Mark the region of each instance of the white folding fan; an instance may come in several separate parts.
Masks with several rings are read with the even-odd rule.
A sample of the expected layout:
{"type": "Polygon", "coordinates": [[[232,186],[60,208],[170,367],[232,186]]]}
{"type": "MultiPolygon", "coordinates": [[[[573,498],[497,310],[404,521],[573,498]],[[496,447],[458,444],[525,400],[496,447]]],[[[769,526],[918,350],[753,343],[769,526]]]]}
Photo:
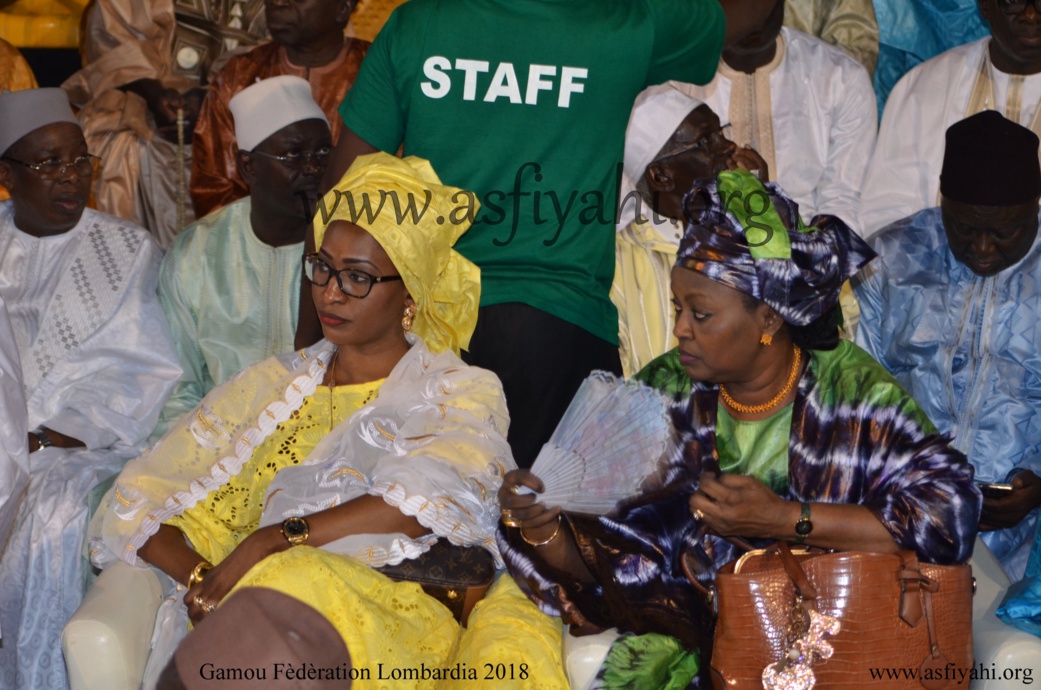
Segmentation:
{"type": "MultiPolygon", "coordinates": [[[[542,448],[530,471],[543,481],[545,491],[537,497],[549,507],[560,506],[569,511],[594,514],[606,514],[622,500],[637,495],[647,479],[656,475],[663,460],[671,455],[678,444],[668,414],[671,401],[652,388],[635,381],[626,381],[606,372],[596,370],[583,382],[550,439],[542,448]]],[[[521,493],[534,493],[526,487],[521,487],[521,493]]]]}

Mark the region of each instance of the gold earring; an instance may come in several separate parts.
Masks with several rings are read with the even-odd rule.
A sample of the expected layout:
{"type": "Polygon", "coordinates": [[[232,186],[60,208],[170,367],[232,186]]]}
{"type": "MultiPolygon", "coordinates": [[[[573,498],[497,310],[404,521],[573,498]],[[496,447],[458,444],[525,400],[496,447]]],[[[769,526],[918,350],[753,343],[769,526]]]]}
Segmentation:
{"type": "Polygon", "coordinates": [[[410,305],[411,306],[406,307],[401,322],[404,331],[409,332],[412,327],[415,314],[415,307],[410,305]]]}
{"type": "Polygon", "coordinates": [[[768,334],[763,334],[760,339],[760,343],[765,346],[769,346],[772,345],[772,339],[773,341],[772,335],[768,334]]]}

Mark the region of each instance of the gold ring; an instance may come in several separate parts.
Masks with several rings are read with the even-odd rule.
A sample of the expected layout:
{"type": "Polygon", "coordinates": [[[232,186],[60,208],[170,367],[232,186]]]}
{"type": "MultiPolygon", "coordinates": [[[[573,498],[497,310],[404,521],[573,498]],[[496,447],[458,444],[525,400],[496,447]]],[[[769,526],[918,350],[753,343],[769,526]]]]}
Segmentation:
{"type": "Polygon", "coordinates": [[[510,487],[510,492],[515,495],[520,495],[521,491],[521,485],[517,484],[515,484],[510,487]]]}
{"type": "Polygon", "coordinates": [[[695,520],[702,521],[704,520],[705,515],[702,510],[698,509],[694,509],[692,512],[692,516],[693,516],[695,520]]]}
{"type": "Polygon", "coordinates": [[[194,599],[194,603],[200,607],[205,613],[209,613],[215,610],[216,606],[213,604],[204,600],[199,594],[194,599]]]}

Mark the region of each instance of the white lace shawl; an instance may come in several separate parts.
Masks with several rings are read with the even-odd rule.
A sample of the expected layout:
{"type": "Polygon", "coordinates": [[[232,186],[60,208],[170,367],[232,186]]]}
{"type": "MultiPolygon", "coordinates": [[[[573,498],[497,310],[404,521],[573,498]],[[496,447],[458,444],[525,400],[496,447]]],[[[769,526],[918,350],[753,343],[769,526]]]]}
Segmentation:
{"type": "MultiPolygon", "coordinates": [[[[420,556],[440,536],[458,544],[485,546],[501,564],[494,538],[498,513],[496,494],[503,474],[516,466],[505,439],[508,417],[500,383],[494,374],[465,364],[451,352],[432,354],[416,336],[409,336],[411,347],[383,384],[376,399],[335,428],[301,465],[280,470],[268,490],[261,525],[275,523],[291,515],[307,515],[366,494],[377,495],[433,531],[433,535],[414,540],[402,535],[359,535],[331,543],[324,548],[358,557],[374,567],[420,556]]],[[[90,559],[100,568],[119,558],[138,566],[137,551],[169,518],[184,512],[239,472],[256,448],[311,395],[322,380],[334,347],[324,340],[307,350],[266,360],[243,371],[214,390],[149,451],[126,466],[89,526],[90,559]]]]}

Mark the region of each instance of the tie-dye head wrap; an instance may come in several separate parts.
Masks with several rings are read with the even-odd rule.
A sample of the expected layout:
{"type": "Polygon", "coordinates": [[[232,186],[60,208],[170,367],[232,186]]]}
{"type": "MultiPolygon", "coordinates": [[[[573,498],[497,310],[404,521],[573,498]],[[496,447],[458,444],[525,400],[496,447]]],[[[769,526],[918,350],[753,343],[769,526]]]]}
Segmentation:
{"type": "Polygon", "coordinates": [[[685,196],[684,203],[688,223],[678,251],[676,266],[696,271],[715,281],[765,302],[792,326],[808,326],[837,304],[842,283],[874,257],[876,253],[839,218],[825,215],[817,216],[809,228],[801,221],[797,205],[774,182],[764,185],[745,169],[720,173],[716,182],[699,183],[685,196]]]}

